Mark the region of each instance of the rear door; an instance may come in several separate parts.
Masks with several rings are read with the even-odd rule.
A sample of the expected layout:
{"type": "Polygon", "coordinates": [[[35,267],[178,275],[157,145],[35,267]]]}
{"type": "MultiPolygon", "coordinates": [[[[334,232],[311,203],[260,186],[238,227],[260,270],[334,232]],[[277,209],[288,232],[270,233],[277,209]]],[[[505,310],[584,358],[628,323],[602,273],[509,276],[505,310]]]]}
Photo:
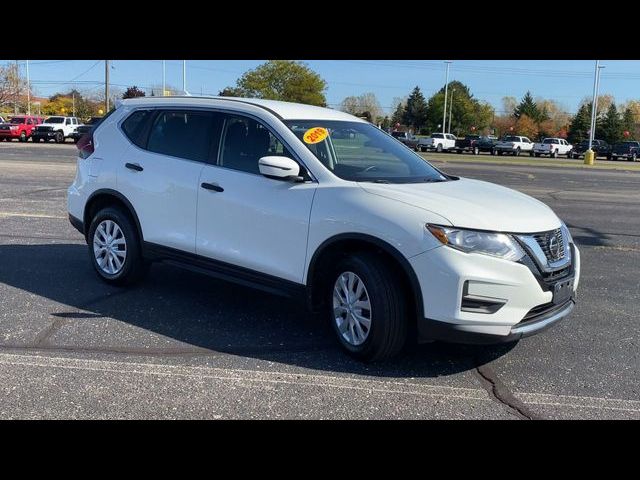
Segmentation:
{"type": "Polygon", "coordinates": [[[119,191],[126,196],[133,205],[138,216],[145,241],[191,253],[195,253],[196,217],[196,207],[200,174],[210,156],[216,127],[214,114],[206,111],[182,109],[168,110],[138,110],[129,115],[120,127],[132,143],[120,159],[117,182],[119,191]]]}

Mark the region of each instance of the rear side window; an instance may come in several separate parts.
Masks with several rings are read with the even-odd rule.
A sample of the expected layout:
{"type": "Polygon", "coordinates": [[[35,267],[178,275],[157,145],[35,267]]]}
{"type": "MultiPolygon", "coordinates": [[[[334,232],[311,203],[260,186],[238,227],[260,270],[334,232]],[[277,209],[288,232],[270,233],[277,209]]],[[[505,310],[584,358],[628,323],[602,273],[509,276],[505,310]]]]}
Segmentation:
{"type": "Polygon", "coordinates": [[[151,110],[138,110],[129,116],[122,124],[122,129],[129,140],[139,147],[144,148],[144,134],[146,125],[151,116],[151,110]]]}
{"type": "Polygon", "coordinates": [[[209,158],[214,128],[214,114],[207,112],[185,111],[163,111],[158,114],[154,121],[150,131],[146,150],[162,154],[196,161],[207,162],[209,158]]]}

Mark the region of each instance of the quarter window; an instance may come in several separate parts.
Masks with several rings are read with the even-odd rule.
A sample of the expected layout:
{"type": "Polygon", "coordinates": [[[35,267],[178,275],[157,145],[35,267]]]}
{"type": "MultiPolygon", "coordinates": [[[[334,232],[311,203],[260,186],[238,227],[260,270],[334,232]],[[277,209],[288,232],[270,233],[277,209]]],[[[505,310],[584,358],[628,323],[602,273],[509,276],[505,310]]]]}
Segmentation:
{"type": "Polygon", "coordinates": [[[149,151],[190,160],[206,162],[209,158],[213,129],[214,131],[213,115],[207,112],[185,111],[165,111],[159,113],[154,122],[150,132],[147,147],[149,151]]]}
{"type": "Polygon", "coordinates": [[[138,110],[129,116],[122,124],[122,129],[127,137],[136,145],[142,148],[145,146],[144,134],[146,125],[151,116],[151,110],[138,110]]]}

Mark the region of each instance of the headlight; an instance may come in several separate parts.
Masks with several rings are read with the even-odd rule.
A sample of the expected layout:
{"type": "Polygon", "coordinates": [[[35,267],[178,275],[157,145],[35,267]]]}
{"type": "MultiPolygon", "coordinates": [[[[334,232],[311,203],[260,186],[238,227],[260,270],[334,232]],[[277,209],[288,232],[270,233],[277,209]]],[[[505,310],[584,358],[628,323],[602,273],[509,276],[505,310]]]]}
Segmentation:
{"type": "Polygon", "coordinates": [[[572,236],[569,229],[563,220],[562,222],[561,220],[561,229],[562,229],[564,233],[566,238],[567,238],[569,243],[572,244],[574,243],[572,236]]]}
{"type": "Polygon", "coordinates": [[[443,244],[467,253],[479,253],[498,257],[506,260],[517,261],[524,257],[525,253],[517,242],[509,235],[501,233],[484,232],[478,231],[432,225],[427,224],[426,228],[443,244]]]}
{"type": "Polygon", "coordinates": [[[17,126],[10,126],[10,130],[18,130],[19,127],[17,126]]]}

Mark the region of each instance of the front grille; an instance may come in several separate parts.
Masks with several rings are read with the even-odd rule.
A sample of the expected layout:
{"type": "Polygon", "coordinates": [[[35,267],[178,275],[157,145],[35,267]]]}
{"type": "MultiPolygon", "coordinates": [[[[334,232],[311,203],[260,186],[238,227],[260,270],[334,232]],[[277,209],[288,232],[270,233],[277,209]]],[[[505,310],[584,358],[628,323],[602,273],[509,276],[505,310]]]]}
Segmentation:
{"type": "Polygon", "coordinates": [[[2,126],[0,124],[0,130],[10,130],[10,126],[6,125],[2,126]]]}
{"type": "Polygon", "coordinates": [[[560,228],[552,231],[534,234],[533,237],[542,250],[549,262],[555,262],[565,257],[566,253],[565,241],[560,228]]]}
{"type": "Polygon", "coordinates": [[[36,129],[36,131],[41,132],[48,132],[53,130],[53,127],[49,126],[37,126],[36,129]]]}
{"type": "Polygon", "coordinates": [[[561,304],[548,303],[532,308],[519,323],[518,325],[520,325],[540,319],[540,317],[553,314],[557,311],[563,310],[569,303],[574,301],[572,297],[565,302],[561,304]]]}

